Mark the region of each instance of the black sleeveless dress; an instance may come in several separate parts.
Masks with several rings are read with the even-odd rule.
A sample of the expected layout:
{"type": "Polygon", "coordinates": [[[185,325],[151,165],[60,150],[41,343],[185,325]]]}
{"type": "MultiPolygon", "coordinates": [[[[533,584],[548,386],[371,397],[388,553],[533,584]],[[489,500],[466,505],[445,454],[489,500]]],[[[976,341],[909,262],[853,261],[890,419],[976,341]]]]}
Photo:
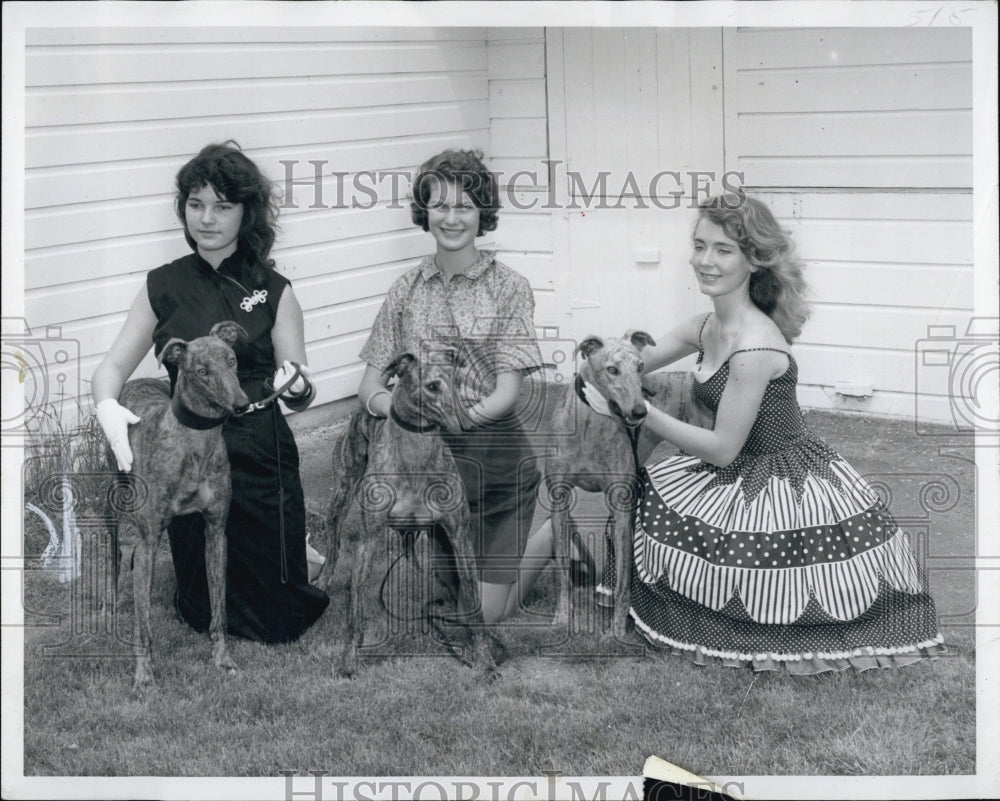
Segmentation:
{"type": "MultiPolygon", "coordinates": [[[[305,548],[305,506],[299,474],[299,457],[293,435],[277,405],[242,416],[230,418],[223,427],[232,473],[232,500],[226,529],[228,558],[227,589],[227,632],[265,643],[296,640],[322,613],[330,602],[326,594],[309,584],[305,548]]],[[[251,402],[265,398],[264,380],[273,378],[276,368],[271,335],[280,298],[289,281],[273,270],[267,270],[266,298],[251,303],[255,296],[239,250],[215,269],[195,253],[149,272],[146,290],[157,321],[153,336],[155,351],[158,355],[171,337],[188,340],[207,335],[214,323],[233,319],[246,329],[250,338],[235,345],[240,383],[251,402]]],[[[208,630],[210,614],[204,556],[204,520],[197,514],[175,518],[168,531],[177,584],[176,607],[183,618],[196,630],[208,630]]],[[[176,367],[167,364],[172,389],[176,378],[176,367]]]]}
{"type": "MultiPolygon", "coordinates": [[[[724,469],[682,453],[643,470],[643,492],[635,522],[631,615],[647,640],[703,663],[713,658],[727,664],[811,674],[833,669],[897,666],[944,650],[932,599],[924,590],[921,572],[907,539],[874,489],[837,453],[807,429],[796,399],[797,364],[789,352],[789,369],[768,384],[756,420],[738,457],[724,469]]],[[[728,379],[729,359],[709,379],[694,384],[694,394],[715,412],[728,379]]]]}

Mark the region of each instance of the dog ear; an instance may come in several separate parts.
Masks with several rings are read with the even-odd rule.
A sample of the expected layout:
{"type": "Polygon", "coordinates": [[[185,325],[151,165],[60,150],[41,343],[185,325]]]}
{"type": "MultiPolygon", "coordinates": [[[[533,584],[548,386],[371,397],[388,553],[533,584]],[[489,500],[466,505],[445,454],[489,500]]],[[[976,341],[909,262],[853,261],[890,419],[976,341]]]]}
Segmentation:
{"type": "Polygon", "coordinates": [[[239,337],[246,339],[250,338],[244,328],[239,324],[233,321],[223,321],[213,325],[209,335],[218,337],[231,347],[233,347],[239,337]]]}
{"type": "Polygon", "coordinates": [[[169,340],[161,351],[158,358],[158,363],[161,367],[164,362],[174,364],[178,364],[181,360],[186,352],[188,343],[184,340],[179,338],[173,338],[169,340]]]}
{"type": "Polygon", "coordinates": [[[407,373],[417,361],[416,357],[412,354],[407,352],[398,355],[388,367],[384,371],[383,375],[397,376],[401,377],[407,373]]]}
{"type": "Polygon", "coordinates": [[[591,335],[587,337],[578,345],[577,350],[584,358],[588,358],[591,354],[604,347],[604,343],[599,337],[591,335]]]}
{"type": "Polygon", "coordinates": [[[631,343],[639,350],[647,346],[655,346],[655,342],[649,334],[641,330],[631,331],[630,339],[631,343]]]}

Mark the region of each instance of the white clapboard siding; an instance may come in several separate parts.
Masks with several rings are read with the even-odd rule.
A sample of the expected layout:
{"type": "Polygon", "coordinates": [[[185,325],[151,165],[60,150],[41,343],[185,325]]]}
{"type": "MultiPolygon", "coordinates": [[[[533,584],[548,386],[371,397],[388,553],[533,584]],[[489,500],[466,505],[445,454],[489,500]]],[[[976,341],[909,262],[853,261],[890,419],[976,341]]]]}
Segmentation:
{"type": "MultiPolygon", "coordinates": [[[[257,149],[253,151],[257,158],[268,158],[276,167],[272,178],[280,189],[289,195],[288,181],[314,181],[317,163],[324,177],[319,197],[319,204],[331,205],[335,201],[337,184],[351,179],[339,177],[341,173],[356,174],[360,171],[412,170],[411,165],[420,164],[434,148],[459,147],[468,143],[468,133],[461,130],[447,134],[408,135],[403,138],[386,141],[327,142],[308,145],[257,149]]],[[[155,194],[162,194],[164,186],[171,187],[177,170],[177,158],[148,158],[138,162],[91,164],[33,169],[26,179],[26,208],[74,202],[103,200],[125,197],[141,197],[135,192],[155,190],[155,194]],[[87,180],[84,186],[75,186],[84,176],[87,180]]],[[[282,204],[284,209],[307,206],[316,200],[315,193],[308,193],[298,202],[293,194],[282,204]]]]}
{"type": "Polygon", "coordinates": [[[549,189],[549,124],[546,88],[546,36],[543,28],[491,28],[488,33],[490,129],[489,165],[498,176],[502,194],[499,226],[494,235],[499,259],[528,279],[536,296],[535,323],[539,326],[550,325],[556,317],[555,304],[556,273],[552,209],[543,209],[549,189]]]}
{"type": "Polygon", "coordinates": [[[800,397],[804,405],[882,413],[947,421],[957,397],[946,370],[927,371],[917,357],[923,342],[936,325],[965,331],[973,315],[972,214],[972,94],[971,31],[956,29],[724,29],[724,53],[726,169],[742,172],[744,184],[771,205],[777,216],[794,234],[812,291],[813,313],[795,347],[800,361],[800,397]]]}
{"type": "Polygon", "coordinates": [[[563,214],[566,264],[557,283],[563,333],[574,336],[645,326],[655,335],[669,329],[680,316],[711,308],[693,285],[687,263],[696,189],[690,171],[715,172],[714,190],[727,170],[743,173],[742,185],[771,205],[780,221],[794,233],[813,292],[814,312],[795,348],[801,362],[800,396],[807,405],[947,419],[953,402],[948,376],[918,373],[916,355],[931,326],[967,327],[973,308],[972,222],[971,35],[968,30],[843,29],[567,29],[550,31],[549,134],[553,158],[565,160],[561,186],[571,211],[563,214]],[[669,201],[677,191],[682,195],[676,209],[643,208],[639,199],[669,201]],[[861,401],[836,392],[871,386],[873,394],[861,401]],[[652,190],[649,180],[665,169],[681,175],[679,183],[668,175],[652,190]]]}
{"type": "MultiPolygon", "coordinates": [[[[186,160],[208,142],[235,138],[274,183],[280,203],[279,238],[273,254],[280,270],[291,278],[304,313],[308,353],[322,403],[355,393],[361,366],[356,356],[391,281],[429,252],[431,241],[409,218],[408,197],[413,171],[423,161],[448,146],[489,149],[492,123],[489,104],[504,88],[489,82],[495,68],[515,94],[526,85],[535,89],[530,109],[535,142],[544,141],[544,72],[535,68],[545,50],[541,32],[510,37],[511,52],[491,65],[485,28],[101,28],[33,29],[26,34],[25,155],[26,315],[32,328],[55,326],[80,354],[72,385],[87,394],[89,377],[117,334],[147,271],[188,252],[172,207],[173,177],[186,160]],[[508,55],[516,70],[502,66],[508,55]]],[[[528,244],[546,241],[535,220],[524,225],[528,244]]],[[[140,373],[160,373],[150,355],[140,367],[140,373]]],[[[521,152],[508,148],[513,164],[521,152]]]]}
{"type": "Polygon", "coordinates": [[[888,192],[798,192],[757,192],[796,238],[812,295],[813,313],[794,349],[800,359],[800,390],[803,402],[815,406],[902,415],[920,414],[926,419],[947,419],[954,391],[944,370],[936,373],[918,367],[917,352],[934,326],[953,326],[957,332],[964,332],[973,316],[972,193],[888,192]],[[839,384],[871,389],[872,395],[861,399],[836,392],[839,384]]]}
{"type": "Polygon", "coordinates": [[[729,29],[724,30],[727,168],[746,173],[746,184],[761,187],[900,187],[965,188],[972,184],[972,46],[970,29],[920,28],[867,29],[795,29],[779,30],[729,29]]]}

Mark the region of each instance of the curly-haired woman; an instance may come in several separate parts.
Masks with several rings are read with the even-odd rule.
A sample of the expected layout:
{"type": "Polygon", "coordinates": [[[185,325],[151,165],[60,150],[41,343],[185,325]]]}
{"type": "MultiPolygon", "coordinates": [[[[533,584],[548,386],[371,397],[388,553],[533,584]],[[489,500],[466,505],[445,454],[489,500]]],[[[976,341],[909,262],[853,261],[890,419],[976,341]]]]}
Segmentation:
{"type": "MultiPolygon", "coordinates": [[[[420,353],[423,348],[456,336],[474,348],[479,399],[467,411],[471,429],[460,435],[444,435],[458,466],[469,504],[478,563],[483,617],[491,623],[513,614],[552,554],[551,525],[547,522],[528,537],[540,477],[526,436],[514,415],[525,375],[541,366],[533,325],[534,298],[528,280],[475,245],[476,238],[497,227],[499,193],[495,177],[482,163],[482,153],[448,149],[422,164],[412,186],[411,220],[435,239],[435,253],[394,281],[360,356],[368,364],[359,388],[359,400],[372,415],[384,417],[390,414],[391,399],[384,370],[400,352],[420,353]]],[[[592,560],[576,542],[579,557],[570,566],[581,582],[594,573],[592,560]]]]}
{"type": "Polygon", "coordinates": [[[703,203],[694,232],[691,261],[700,290],[712,300],[714,312],[691,318],[642,352],[648,370],[655,370],[688,354],[698,353],[694,393],[717,413],[714,430],[699,429],[650,408],[645,427],[683,451],[643,472],[643,492],[636,519],[631,613],[640,631],[653,643],[703,663],[713,659],[729,665],[807,673],[835,669],[897,666],[943,650],[934,607],[906,538],[872,487],[840,456],[807,428],[796,399],[797,365],[788,348],[809,316],[802,273],[791,239],[762,202],[742,195],[721,195],[703,203]]]}
{"type": "MultiPolygon", "coordinates": [[[[288,280],[277,272],[269,255],[275,239],[276,209],[268,180],[234,142],[209,145],[181,168],[176,177],[175,210],[192,253],[151,271],[134,301],[123,328],[93,375],[92,389],[100,422],[122,470],[130,470],[132,458],[126,427],[138,419],[116,401],[120,391],[152,345],[158,354],[171,338],[192,339],[207,335],[214,324],[228,319],[240,323],[250,336],[234,344],[240,385],[253,403],[269,395],[265,382],[281,387],[294,375],[290,362],[306,365],[302,313],[288,280]]],[[[232,473],[232,498],[227,524],[227,631],[262,642],[293,641],[319,617],[330,599],[308,582],[304,500],[295,440],[276,403],[248,414],[231,418],[222,426],[232,473]]],[[[174,518],[168,532],[177,581],[176,606],[182,617],[196,630],[207,630],[210,617],[205,561],[204,523],[200,514],[174,518]]],[[[290,387],[286,405],[295,410],[305,409],[315,396],[306,371],[290,387]]],[[[167,364],[172,389],[177,377],[176,366],[167,364]]]]}

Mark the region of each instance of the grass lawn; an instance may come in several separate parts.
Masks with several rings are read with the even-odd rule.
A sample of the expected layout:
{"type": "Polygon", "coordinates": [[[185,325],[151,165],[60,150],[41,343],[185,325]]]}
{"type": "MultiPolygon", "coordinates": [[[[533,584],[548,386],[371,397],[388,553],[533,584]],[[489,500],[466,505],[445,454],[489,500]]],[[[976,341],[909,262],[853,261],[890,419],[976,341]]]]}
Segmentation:
{"type": "MultiPolygon", "coordinates": [[[[210,666],[210,640],[179,623],[172,609],[173,576],[167,551],[159,552],[153,606],[157,689],[139,697],[132,692],[130,581],[126,578],[117,620],[98,611],[94,597],[103,574],[96,569],[68,587],[43,570],[26,572],[24,596],[28,622],[24,671],[24,773],[30,776],[275,776],[282,770],[324,769],[333,775],[422,775],[537,776],[548,769],[572,776],[636,776],[651,753],[708,775],[951,775],[975,773],[975,676],[973,576],[966,558],[973,554],[975,465],[966,446],[955,456],[940,453],[939,444],[964,445],[960,438],[919,438],[905,423],[812,412],[807,421],[864,474],[872,475],[892,496],[892,509],[926,562],[950,655],[896,671],[843,672],[802,678],[714,666],[702,667],[610,637],[610,615],[595,604],[592,592],[575,592],[573,634],[546,625],[556,586],[551,568],[540,580],[524,612],[498,629],[511,650],[499,681],[486,683],[428,636],[405,636],[395,646],[397,655],[371,661],[351,681],[335,677],[333,670],[345,637],[347,556],[333,575],[331,608],[298,643],[269,647],[231,638],[231,654],[242,669],[237,676],[222,676],[210,666]],[[950,495],[934,494],[935,481],[943,482],[950,495]]],[[[328,431],[299,436],[310,507],[321,509],[328,476],[307,466],[322,462],[328,431]]],[[[47,538],[28,527],[25,553],[38,555],[47,538]]],[[[596,530],[587,532],[599,559],[603,539],[596,530]]],[[[321,530],[312,539],[322,550],[321,530]]]]}

